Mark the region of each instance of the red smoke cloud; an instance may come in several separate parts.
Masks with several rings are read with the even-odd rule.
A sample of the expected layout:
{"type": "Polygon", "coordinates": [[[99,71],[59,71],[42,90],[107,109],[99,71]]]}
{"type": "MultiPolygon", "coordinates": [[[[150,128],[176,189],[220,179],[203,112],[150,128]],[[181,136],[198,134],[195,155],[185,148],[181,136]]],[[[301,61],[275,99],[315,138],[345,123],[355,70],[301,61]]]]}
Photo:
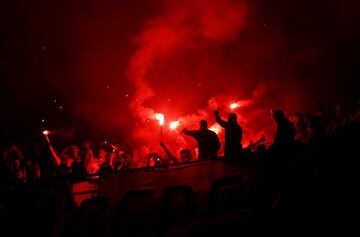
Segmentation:
{"type": "MultiPolygon", "coordinates": [[[[128,70],[128,79],[134,84],[136,91],[131,103],[130,108],[138,122],[133,137],[137,144],[146,146],[145,151],[158,150],[160,140],[159,133],[160,129],[158,123],[154,121],[156,113],[163,113],[165,117],[165,127],[164,136],[165,142],[169,144],[174,152],[185,147],[196,148],[193,140],[182,137],[179,133],[182,127],[197,128],[199,120],[204,118],[209,121],[209,126],[216,130],[223,140],[222,130],[215,126],[212,110],[219,109],[225,119],[232,110],[228,106],[236,100],[241,106],[232,109],[238,114],[239,121],[244,130],[243,143],[247,143],[252,139],[257,139],[264,133],[271,142],[273,131],[270,110],[273,104],[278,105],[275,95],[268,95],[267,87],[271,89],[272,85],[261,83],[251,82],[247,70],[235,67],[228,67],[227,59],[223,57],[225,48],[241,39],[241,33],[246,25],[248,10],[246,0],[189,0],[177,1],[173,0],[165,8],[164,14],[146,22],[143,31],[136,37],[135,41],[138,47],[131,59],[128,70]],[[179,128],[172,130],[168,129],[170,121],[179,121],[179,128]],[[257,87],[252,93],[244,92],[250,82],[257,87]],[[266,98],[272,98],[272,103],[266,98]]],[[[281,102],[284,98],[278,98],[281,102]]]]}
{"type": "Polygon", "coordinates": [[[226,42],[236,37],[238,33],[245,21],[246,13],[246,6],[244,1],[240,1],[235,3],[230,1],[215,0],[211,1],[205,0],[188,1],[171,1],[165,14],[149,21],[144,32],[137,37],[136,42],[139,47],[132,57],[129,68],[128,77],[134,84],[136,88],[136,92],[133,100],[131,104],[131,108],[138,117],[144,121],[146,118],[153,117],[153,110],[144,106],[144,102],[151,97],[155,94],[147,81],[149,72],[154,65],[173,56],[176,51],[184,49],[189,50],[193,48],[201,47],[201,42],[206,43],[210,41],[222,42],[226,42]]]}

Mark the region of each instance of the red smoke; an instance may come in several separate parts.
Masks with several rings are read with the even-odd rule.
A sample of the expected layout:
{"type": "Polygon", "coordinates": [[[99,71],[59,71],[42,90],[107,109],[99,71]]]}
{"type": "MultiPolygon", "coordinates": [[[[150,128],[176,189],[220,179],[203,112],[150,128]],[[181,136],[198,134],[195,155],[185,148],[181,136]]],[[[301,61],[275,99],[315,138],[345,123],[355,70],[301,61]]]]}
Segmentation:
{"type": "Polygon", "coordinates": [[[225,120],[229,112],[236,112],[240,123],[244,130],[243,144],[247,144],[252,139],[257,139],[264,133],[270,143],[273,133],[273,125],[271,119],[270,108],[274,105],[282,105],[282,101],[277,104],[275,95],[269,96],[267,91],[268,85],[253,83],[247,69],[236,66],[230,67],[234,62],[229,63],[224,49],[230,45],[241,42],[241,32],[245,28],[248,14],[247,4],[245,0],[187,0],[179,1],[173,0],[166,5],[164,14],[150,20],[144,25],[144,30],[137,36],[135,41],[138,47],[131,59],[128,70],[128,79],[134,84],[136,91],[130,106],[134,116],[139,121],[132,137],[138,145],[144,146],[142,153],[152,150],[159,150],[159,126],[154,120],[157,113],[163,113],[165,117],[164,139],[174,152],[186,147],[195,148],[194,141],[174,132],[185,127],[196,130],[200,119],[207,119],[210,127],[216,131],[223,140],[222,130],[215,124],[213,110],[219,109],[225,120]],[[179,128],[175,131],[169,128],[169,122],[175,120],[179,122],[179,128]],[[250,84],[256,89],[252,92],[246,91],[250,84]],[[229,108],[234,101],[240,106],[229,108]],[[271,98],[274,103],[270,103],[267,98],[271,98]]]}

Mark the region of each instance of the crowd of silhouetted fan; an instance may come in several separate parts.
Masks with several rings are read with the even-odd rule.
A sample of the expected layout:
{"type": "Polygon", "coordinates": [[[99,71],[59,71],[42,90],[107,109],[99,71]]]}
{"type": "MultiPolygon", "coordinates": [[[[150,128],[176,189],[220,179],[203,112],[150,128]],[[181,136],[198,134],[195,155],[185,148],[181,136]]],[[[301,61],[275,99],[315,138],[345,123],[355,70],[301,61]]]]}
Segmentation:
{"type": "MultiPolygon", "coordinates": [[[[171,152],[163,142],[159,145],[165,150],[165,155],[161,156],[154,152],[150,152],[143,158],[144,162],[140,164],[134,161],[133,153],[107,141],[96,144],[88,138],[69,144],[62,145],[63,149],[59,151],[59,147],[48,139],[48,143],[43,142],[38,144],[24,143],[3,145],[3,155],[1,161],[1,167],[2,185],[11,185],[31,183],[42,179],[57,178],[70,178],[75,181],[83,179],[90,175],[99,174],[104,175],[124,171],[132,168],[166,166],[189,162],[196,160],[218,159],[218,152],[221,145],[216,134],[207,128],[207,121],[201,119],[199,130],[192,130],[183,129],[183,133],[196,139],[198,146],[198,157],[194,159],[189,149],[184,149],[180,151],[179,157],[171,152]]],[[[276,160],[270,162],[270,158],[266,162],[286,165],[292,160],[288,157],[293,157],[311,148],[326,146],[328,139],[347,127],[357,125],[360,119],[360,114],[359,110],[343,111],[339,105],[335,109],[330,110],[321,109],[314,114],[304,114],[298,113],[286,117],[283,110],[277,110],[273,112],[273,117],[276,124],[276,132],[273,144],[268,147],[264,144],[264,136],[255,142],[251,141],[247,147],[243,147],[241,143],[242,135],[242,127],[237,121],[236,113],[230,113],[227,122],[221,118],[218,111],[214,111],[215,119],[225,130],[225,153],[223,157],[225,161],[235,162],[243,160],[259,160],[259,157],[282,157],[286,160],[276,160]]]]}
{"type": "MultiPolygon", "coordinates": [[[[245,223],[237,219],[226,222],[229,214],[224,214],[216,220],[226,224],[227,228],[233,228],[237,230],[238,226],[253,220],[256,224],[261,225],[261,221],[274,224],[285,223],[291,224],[300,223],[303,228],[309,222],[318,224],[319,219],[331,223],[347,217],[344,210],[351,210],[352,204],[349,198],[354,187],[348,174],[357,174],[350,171],[359,156],[358,143],[360,115],[360,110],[342,111],[338,105],[334,111],[322,109],[313,114],[297,114],[288,116],[281,110],[274,110],[273,115],[276,128],[276,132],[273,144],[268,147],[263,143],[264,137],[252,142],[246,147],[241,146],[242,129],[236,118],[236,114],[230,114],[227,121],[223,120],[218,111],[214,111],[217,122],[225,128],[225,157],[216,157],[220,144],[215,133],[209,131],[205,120],[200,121],[200,127],[197,131],[185,129],[181,132],[196,139],[199,147],[199,159],[207,162],[225,162],[227,167],[240,166],[257,171],[256,180],[252,183],[243,196],[241,205],[251,209],[245,223]],[[276,215],[267,216],[267,210],[283,210],[281,223],[276,215]]],[[[7,231],[15,236],[27,234],[38,236],[67,236],[63,226],[72,226],[81,211],[73,208],[68,189],[69,185],[82,181],[93,175],[102,177],[119,172],[126,172],[140,166],[134,162],[133,154],[108,141],[100,144],[94,148],[90,139],[86,138],[72,144],[67,144],[60,152],[49,139],[39,144],[11,144],[4,147],[1,162],[1,187],[0,206],[2,218],[5,218],[7,231]]],[[[167,156],[162,157],[156,153],[150,152],[145,158],[145,166],[154,170],[158,167],[167,168],[181,164],[192,165],[193,157],[188,149],[181,150],[180,157],[172,154],[165,144],[160,143],[167,156]]],[[[201,214],[200,221],[191,223],[184,231],[186,235],[194,233],[209,234],[216,226],[213,217],[201,214]],[[190,232],[198,227],[197,232],[190,232]]],[[[89,228],[97,223],[85,215],[81,217],[87,221],[89,228]]],[[[233,206],[232,213],[238,215],[243,213],[233,206]]],[[[139,225],[134,230],[142,230],[143,226],[139,225]]],[[[90,198],[89,202],[103,200],[90,198]]],[[[218,233],[225,233],[221,226],[218,233]]]]}

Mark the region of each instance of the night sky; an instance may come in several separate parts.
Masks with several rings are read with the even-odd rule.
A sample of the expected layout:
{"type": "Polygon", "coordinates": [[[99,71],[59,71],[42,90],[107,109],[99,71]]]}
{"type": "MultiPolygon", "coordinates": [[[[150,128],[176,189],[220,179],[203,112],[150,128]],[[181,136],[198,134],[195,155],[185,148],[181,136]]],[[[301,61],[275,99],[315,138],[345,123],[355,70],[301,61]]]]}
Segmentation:
{"type": "Polygon", "coordinates": [[[262,92],[262,98],[271,101],[268,106],[281,107],[290,112],[302,111],[307,112],[313,111],[321,105],[329,106],[338,103],[350,105],[359,101],[360,53],[360,2],[356,0],[266,0],[244,1],[228,0],[220,9],[229,14],[229,30],[217,20],[222,18],[211,18],[213,9],[219,1],[194,0],[196,7],[192,5],[192,1],[139,0],[87,1],[25,1],[3,1],[0,5],[2,35],[0,39],[1,71],[1,136],[3,141],[30,139],[39,135],[43,128],[75,127],[85,135],[95,136],[100,135],[126,137],[139,123],[136,112],[129,107],[139,89],[131,76],[131,63],[139,49],[160,41],[158,48],[167,46],[163,56],[156,50],[146,71],[146,83],[155,93],[141,104],[156,111],[166,111],[169,117],[176,118],[191,114],[206,106],[210,98],[231,97],[238,100],[252,98],[262,92]],[[168,26],[175,22],[177,9],[187,9],[201,12],[202,6],[207,13],[197,19],[192,14],[188,23],[181,22],[178,32],[186,31],[186,37],[180,38],[179,46],[173,48],[166,32],[162,38],[155,32],[157,38],[153,39],[151,33],[156,27],[168,26]],[[232,15],[231,6],[238,6],[239,2],[246,4],[240,5],[241,15],[232,15]],[[211,27],[204,32],[202,27],[196,28],[203,18],[211,27]]]}

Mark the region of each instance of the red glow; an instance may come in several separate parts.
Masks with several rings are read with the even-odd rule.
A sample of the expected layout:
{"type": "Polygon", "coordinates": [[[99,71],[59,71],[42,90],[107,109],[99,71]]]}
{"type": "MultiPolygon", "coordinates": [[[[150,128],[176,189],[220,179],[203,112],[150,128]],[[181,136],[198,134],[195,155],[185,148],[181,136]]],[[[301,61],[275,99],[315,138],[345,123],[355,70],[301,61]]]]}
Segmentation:
{"type": "Polygon", "coordinates": [[[48,130],[44,130],[43,133],[44,135],[48,135],[49,133],[49,131],[48,130]]]}
{"type": "Polygon", "coordinates": [[[164,122],[164,115],[160,113],[156,113],[155,115],[155,119],[159,121],[160,126],[163,126],[164,122]]]}
{"type": "MultiPolygon", "coordinates": [[[[131,137],[138,146],[134,158],[140,165],[146,162],[147,153],[154,151],[163,152],[159,146],[159,140],[164,141],[171,151],[178,151],[183,148],[188,148],[195,154],[196,144],[192,139],[184,138],[176,132],[180,125],[185,128],[196,129],[201,119],[214,122],[214,110],[218,110],[224,120],[230,112],[237,112],[238,121],[244,131],[243,145],[263,134],[271,139],[273,132],[272,118],[268,114],[268,108],[272,107],[272,101],[268,100],[272,83],[268,86],[262,82],[257,86],[252,74],[252,70],[238,69],[238,65],[219,60],[223,56],[217,48],[228,49],[227,45],[236,41],[247,19],[247,1],[241,0],[236,1],[228,0],[186,0],[182,1],[173,1],[164,8],[164,12],[152,19],[137,36],[135,40],[137,47],[130,60],[127,70],[127,77],[137,90],[131,97],[130,106],[137,125],[131,137]],[[168,118],[176,118],[175,121],[166,121],[166,129],[162,128],[165,122],[164,113],[168,118]],[[160,129],[160,136],[156,133],[160,129]]],[[[223,129],[216,123],[208,128],[217,133],[222,144],[224,144],[224,134],[223,129]]],[[[235,56],[234,52],[234,59],[241,60],[244,55],[235,56]]],[[[240,44],[237,50],[243,52],[240,44]]]]}
{"type": "Polygon", "coordinates": [[[169,128],[173,130],[177,128],[179,125],[179,121],[174,121],[170,123],[169,128]]]}
{"type": "Polygon", "coordinates": [[[222,128],[219,124],[215,123],[217,124],[212,125],[209,129],[209,130],[213,131],[217,134],[219,134],[222,128]]]}

